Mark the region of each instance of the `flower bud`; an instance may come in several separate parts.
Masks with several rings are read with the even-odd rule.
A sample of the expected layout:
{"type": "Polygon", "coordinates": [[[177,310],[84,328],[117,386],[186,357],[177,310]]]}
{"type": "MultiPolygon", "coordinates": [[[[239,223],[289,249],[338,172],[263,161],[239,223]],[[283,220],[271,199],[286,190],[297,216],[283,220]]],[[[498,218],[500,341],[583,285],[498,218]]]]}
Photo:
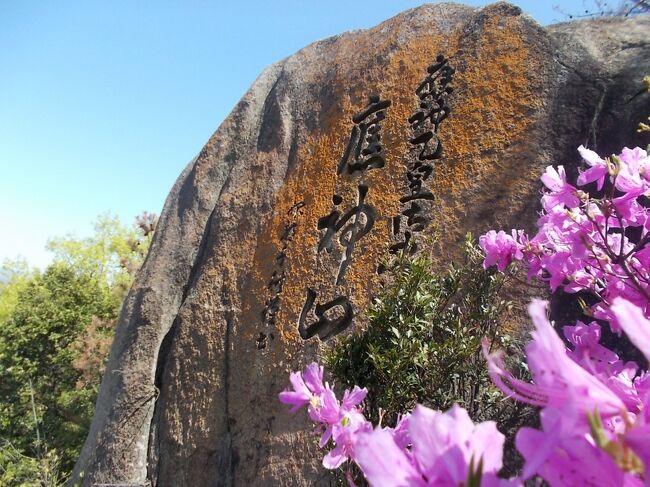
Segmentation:
{"type": "Polygon", "coordinates": [[[610,158],[606,158],[605,161],[607,165],[610,176],[616,177],[620,171],[621,161],[619,157],[613,154],[610,158]]]}

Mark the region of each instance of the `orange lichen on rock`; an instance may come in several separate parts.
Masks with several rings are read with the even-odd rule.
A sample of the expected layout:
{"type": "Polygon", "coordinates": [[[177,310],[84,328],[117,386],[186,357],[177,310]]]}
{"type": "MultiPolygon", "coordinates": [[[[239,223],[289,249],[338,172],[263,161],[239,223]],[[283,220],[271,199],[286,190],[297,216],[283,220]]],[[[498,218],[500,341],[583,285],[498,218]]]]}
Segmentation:
{"type": "MultiPolygon", "coordinates": [[[[526,46],[526,33],[520,17],[487,17],[481,27],[480,40],[473,40],[472,49],[464,49],[462,29],[445,36],[431,32],[401,43],[396,40],[400,30],[385,25],[380,45],[372,44],[372,35],[363,35],[360,42],[347,42],[339,47],[332,62],[336,72],[329,86],[329,105],[321,109],[321,124],[296,151],[297,160],[277,198],[270,224],[265,224],[264,234],[255,256],[255,266],[261,266],[270,277],[269,259],[281,246],[279,238],[291,207],[300,201],[305,203],[296,219],[295,233],[286,251],[285,274],[276,326],[282,343],[303,343],[298,334],[298,320],[309,287],[318,293],[317,303],[323,303],[341,295],[348,297],[358,312],[364,310],[378,289],[377,265],[388,256],[388,247],[394,243],[390,220],[400,212],[400,197],[406,194],[406,164],[413,155],[409,141],[413,134],[408,119],[418,107],[416,89],[427,74],[426,70],[439,53],[445,54],[456,69],[453,84],[455,91],[451,98],[451,116],[441,124],[438,134],[444,148],[443,157],[436,162],[430,185],[436,199],[432,225],[443,232],[445,243],[452,248],[458,245],[465,233],[483,224],[480,207],[490,199],[490,194],[501,181],[511,193],[509,178],[517,183],[535,181],[536,170],[517,164],[517,157],[524,157],[527,134],[542,103],[535,77],[535,57],[526,46]],[[392,101],[381,129],[385,166],[360,173],[336,175],[336,169],[350,137],[353,114],[364,109],[370,93],[392,101]],[[377,218],[371,231],[355,244],[351,263],[342,282],[334,284],[343,252],[335,239],[334,252],[316,251],[322,232],[316,222],[333,210],[332,196],[337,193],[342,199],[339,209],[342,213],[357,204],[359,183],[369,187],[365,203],[376,210],[377,218]],[[359,79],[351,89],[346,86],[351,76],[359,79]],[[496,158],[497,154],[507,154],[505,162],[496,158]]],[[[261,295],[269,296],[269,292],[260,287],[261,295]]],[[[358,316],[355,324],[364,325],[358,316]]]]}
{"type": "Polygon", "coordinates": [[[537,117],[543,107],[543,91],[539,75],[543,71],[542,60],[528,48],[526,36],[531,27],[524,28],[520,17],[489,17],[484,25],[481,41],[472,53],[460,53],[458,62],[463,67],[455,79],[456,97],[451,118],[441,129],[441,136],[445,144],[445,162],[438,166],[433,182],[434,187],[440,188],[435,220],[449,238],[459,241],[468,230],[483,230],[487,215],[491,221],[502,210],[504,219],[508,219],[508,202],[498,202],[499,195],[506,194],[519,203],[523,200],[514,197],[518,189],[528,192],[537,182],[539,166],[527,163],[531,153],[527,140],[535,126],[539,124],[537,117]],[[481,214],[487,210],[489,215],[481,214]]]}
{"type": "MultiPolygon", "coordinates": [[[[279,235],[287,211],[297,200],[306,203],[298,220],[294,237],[287,251],[287,276],[283,287],[277,323],[283,342],[302,343],[297,332],[297,321],[306,297],[307,287],[318,291],[320,303],[341,294],[347,296],[358,311],[363,311],[378,288],[379,278],[376,271],[379,263],[388,256],[388,247],[392,243],[391,219],[400,212],[400,198],[406,191],[405,173],[411,130],[408,119],[419,105],[415,90],[425,76],[427,67],[439,52],[444,52],[446,46],[442,38],[428,35],[396,51],[390,37],[383,47],[389,53],[387,67],[372,63],[360,70],[364,76],[353,90],[343,89],[344,83],[333,82],[331,100],[340,109],[328,111],[337,118],[325,120],[322,128],[311,135],[309,144],[298,147],[297,158],[300,162],[289,176],[277,199],[271,230],[279,235]],[[348,269],[343,282],[338,287],[334,284],[340,261],[341,252],[317,252],[321,231],[317,229],[318,219],[329,214],[332,209],[332,195],[337,194],[344,200],[340,207],[344,211],[357,203],[358,193],[357,187],[361,182],[369,187],[366,203],[375,209],[377,218],[371,231],[354,246],[352,265],[348,269]],[[336,168],[350,137],[353,114],[365,108],[368,95],[377,93],[384,100],[392,100],[381,130],[384,151],[385,167],[365,171],[361,174],[336,174],[336,168]]],[[[357,57],[364,58],[363,45],[355,45],[357,57]]],[[[383,46],[372,46],[373,50],[381,50],[383,46]]],[[[373,53],[364,53],[372,60],[373,53]]]]}

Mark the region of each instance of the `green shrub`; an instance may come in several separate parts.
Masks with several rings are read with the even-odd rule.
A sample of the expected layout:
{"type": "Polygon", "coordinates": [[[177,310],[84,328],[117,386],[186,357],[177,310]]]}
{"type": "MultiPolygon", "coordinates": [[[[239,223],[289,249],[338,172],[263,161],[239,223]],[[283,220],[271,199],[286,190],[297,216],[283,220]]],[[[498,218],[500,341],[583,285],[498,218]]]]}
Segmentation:
{"type": "Polygon", "coordinates": [[[400,256],[391,272],[393,280],[375,300],[367,312],[368,323],[365,331],[339,339],[326,358],[327,367],[337,379],[347,386],[357,385],[368,388],[366,410],[370,420],[393,423],[400,412],[410,409],[419,403],[444,411],[456,403],[466,408],[476,421],[487,417],[498,395],[491,385],[481,353],[481,340],[485,337],[500,348],[506,345],[508,338],[499,331],[498,322],[510,308],[510,303],[498,298],[505,277],[491,270],[483,270],[481,252],[468,237],[465,246],[465,261],[460,265],[451,263],[445,272],[437,274],[432,271],[432,261],[426,256],[411,258],[400,256]]]}
{"type": "MultiPolygon", "coordinates": [[[[393,426],[399,414],[410,410],[418,403],[440,410],[446,410],[456,402],[467,410],[474,421],[495,420],[506,436],[517,425],[534,422],[535,413],[532,409],[503,400],[503,396],[491,383],[481,351],[481,343],[484,338],[494,347],[508,350],[516,358],[518,342],[511,339],[500,327],[511,308],[511,304],[499,295],[508,276],[482,268],[483,254],[468,234],[464,249],[464,258],[461,264],[450,263],[443,272],[434,273],[431,259],[426,256],[411,257],[399,256],[389,273],[389,282],[367,311],[368,324],[364,331],[339,338],[326,354],[325,362],[336,382],[346,387],[357,385],[369,389],[365,404],[366,417],[375,423],[393,426]]],[[[517,461],[510,450],[506,465],[515,470],[517,461]]]]}

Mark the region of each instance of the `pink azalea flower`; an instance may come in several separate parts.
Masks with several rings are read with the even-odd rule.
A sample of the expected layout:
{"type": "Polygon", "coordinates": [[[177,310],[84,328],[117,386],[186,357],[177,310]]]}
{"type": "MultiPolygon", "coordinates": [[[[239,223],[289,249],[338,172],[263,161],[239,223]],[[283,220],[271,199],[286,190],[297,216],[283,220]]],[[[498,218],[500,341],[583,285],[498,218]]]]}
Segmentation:
{"type": "Polygon", "coordinates": [[[578,150],[583,159],[591,168],[586,171],[581,173],[578,178],[577,184],[581,186],[597,180],[597,190],[601,190],[603,186],[605,178],[608,174],[608,170],[607,165],[604,160],[599,157],[595,152],[585,148],[581,145],[578,150]]]}
{"type": "Polygon", "coordinates": [[[513,235],[509,235],[502,231],[496,232],[492,230],[479,237],[479,244],[485,253],[484,266],[486,268],[496,264],[499,271],[504,272],[515,256],[521,259],[521,253],[518,244],[513,235]]]}
{"type": "Polygon", "coordinates": [[[292,405],[290,412],[292,413],[313,401],[317,400],[318,395],[325,389],[322,383],[323,367],[315,363],[311,363],[306,369],[304,375],[300,372],[295,372],[290,374],[290,381],[293,387],[293,391],[284,391],[279,394],[279,398],[282,403],[292,405]]]}
{"type": "Polygon", "coordinates": [[[448,412],[442,413],[418,405],[410,418],[410,432],[413,443],[413,454],[422,472],[430,479],[437,479],[442,482],[450,481],[451,485],[458,485],[466,480],[470,461],[473,457],[477,463],[482,458],[484,473],[496,473],[501,468],[504,437],[496,428],[496,423],[489,421],[474,425],[466,411],[455,404],[448,412]]]}
{"type": "Polygon", "coordinates": [[[355,411],[347,411],[338,422],[332,425],[332,438],[336,446],[323,458],[323,464],[325,468],[332,469],[338,468],[342,464],[354,455],[356,444],[361,434],[372,431],[372,424],[366,420],[362,413],[355,411]]]}
{"type": "Polygon", "coordinates": [[[486,354],[490,375],[495,385],[505,393],[519,401],[540,406],[562,407],[571,400],[586,422],[587,414],[597,409],[605,417],[617,416],[626,409],[624,403],[615,393],[596,377],[569,358],[566,352],[566,348],[546,317],[546,302],[534,299],[528,309],[536,329],[532,334],[533,339],[526,348],[529,368],[534,380],[532,384],[516,379],[504,366],[500,354],[486,354]]]}
{"type": "Polygon", "coordinates": [[[407,413],[399,416],[395,428],[389,429],[392,433],[395,442],[400,448],[405,449],[412,443],[412,440],[409,431],[409,424],[411,413],[407,413]]]}
{"type": "Polygon", "coordinates": [[[360,388],[355,385],[353,389],[344,391],[344,396],[342,402],[342,409],[347,410],[354,410],[365,398],[368,392],[366,388],[360,388]]]}
{"type": "Polygon", "coordinates": [[[638,385],[636,378],[639,366],[633,362],[625,363],[619,359],[618,355],[600,344],[600,325],[593,321],[589,326],[579,321],[575,326],[565,326],[563,330],[566,338],[574,347],[574,351],[566,353],[567,355],[589,372],[600,380],[623,401],[628,411],[638,412],[642,407],[642,399],[643,393],[639,393],[638,385]]]}
{"type": "Polygon", "coordinates": [[[577,269],[572,275],[568,276],[569,282],[564,286],[564,290],[568,293],[575,293],[584,290],[593,289],[597,283],[596,279],[593,274],[589,271],[582,269],[577,269]]]}
{"type": "MultiPolygon", "coordinates": [[[[624,441],[627,446],[631,448],[644,465],[644,469],[647,476],[650,471],[650,424],[644,424],[633,428],[624,436],[624,441]]],[[[646,486],[650,484],[650,478],[646,478],[646,486]]]]}
{"type": "Polygon", "coordinates": [[[471,461],[476,466],[482,459],[483,465],[483,485],[514,485],[517,481],[502,481],[495,476],[502,465],[502,451],[504,436],[497,431],[495,422],[486,422],[475,425],[471,420],[465,410],[457,406],[444,413],[418,405],[409,418],[409,431],[412,442],[411,456],[398,446],[393,435],[389,432],[380,428],[361,437],[355,451],[355,459],[360,466],[370,484],[380,486],[461,486],[466,482],[471,461]]]}
{"type": "Polygon", "coordinates": [[[281,402],[292,405],[291,413],[308,404],[308,413],[310,418],[319,425],[317,429],[321,434],[319,444],[322,449],[332,440],[335,447],[323,458],[323,465],[327,468],[332,469],[337,468],[351,457],[358,436],[361,432],[371,430],[372,426],[365,418],[358,407],[367,394],[367,389],[356,386],[351,390],[345,390],[341,404],[328,384],[323,385],[323,367],[313,363],[306,367],[303,373],[298,372],[290,374],[290,380],[294,390],[284,391],[278,395],[281,402]]]}
{"type": "Polygon", "coordinates": [[[323,465],[329,469],[337,468],[352,456],[356,442],[360,433],[372,430],[372,426],[357,408],[367,394],[367,389],[356,386],[351,390],[345,390],[343,399],[340,408],[332,403],[332,407],[328,408],[318,419],[327,426],[320,442],[321,449],[327,444],[330,438],[334,441],[335,447],[323,458],[323,465]]]}
{"type": "Polygon", "coordinates": [[[521,478],[526,479],[536,473],[554,487],[594,486],[611,487],[625,486],[630,487],[640,487],[644,484],[636,477],[622,471],[607,453],[593,444],[583,430],[575,427],[571,411],[548,408],[541,413],[542,431],[524,427],[517,433],[516,446],[527,461],[521,478]]]}
{"type": "Polygon", "coordinates": [[[556,252],[543,259],[542,268],[546,270],[550,276],[548,280],[552,292],[555,292],[560,286],[564,284],[568,277],[576,268],[571,258],[571,254],[567,252],[556,252]]]}
{"type": "Polygon", "coordinates": [[[552,166],[548,166],[545,172],[541,177],[542,182],[551,192],[544,195],[542,198],[543,207],[547,210],[556,206],[563,205],[569,208],[574,208],[580,205],[580,200],[577,195],[577,189],[566,181],[566,173],[563,166],[559,166],[557,170],[552,166]]]}
{"type": "Polygon", "coordinates": [[[600,344],[601,332],[600,325],[596,322],[591,322],[588,326],[579,320],[575,326],[567,326],[563,327],[563,332],[568,341],[574,346],[574,350],[568,354],[575,362],[583,366],[583,368],[589,368],[594,361],[608,363],[614,363],[620,358],[613,352],[600,344]]]}
{"type": "MultiPolygon", "coordinates": [[[[643,194],[639,191],[626,193],[622,196],[613,199],[612,204],[616,211],[616,215],[622,218],[626,226],[644,226],[647,221],[647,209],[640,205],[637,198],[643,194]]],[[[620,228],[620,224],[617,218],[611,218],[607,223],[614,228],[620,228]]]]}
{"type": "Polygon", "coordinates": [[[638,147],[631,149],[625,147],[619,157],[621,162],[618,173],[615,180],[615,185],[618,190],[626,193],[630,192],[638,194],[641,194],[649,190],[647,170],[650,165],[650,161],[646,152],[638,147]]]}
{"type": "Polygon", "coordinates": [[[404,450],[397,445],[391,432],[377,427],[373,432],[360,436],[356,445],[355,460],[362,470],[365,477],[371,485],[390,487],[426,486],[426,483],[404,450]]]}
{"type": "Polygon", "coordinates": [[[325,426],[325,430],[321,438],[321,447],[325,446],[332,434],[332,427],[341,420],[343,413],[335,394],[331,389],[326,389],[312,402],[308,410],[310,418],[316,422],[321,423],[325,426]]]}

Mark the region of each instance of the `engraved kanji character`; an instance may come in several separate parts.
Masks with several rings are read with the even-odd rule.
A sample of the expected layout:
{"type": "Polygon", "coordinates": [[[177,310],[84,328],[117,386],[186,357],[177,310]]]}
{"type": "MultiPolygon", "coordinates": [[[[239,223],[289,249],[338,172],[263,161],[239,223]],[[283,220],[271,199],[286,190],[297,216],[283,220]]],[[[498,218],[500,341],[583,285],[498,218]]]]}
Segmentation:
{"type": "MultiPolygon", "coordinates": [[[[319,230],[326,230],[319,241],[318,250],[319,252],[324,249],[331,253],[333,236],[340,232],[339,242],[345,249],[344,259],[341,262],[337,276],[336,282],[337,286],[341,281],[349,265],[351,264],[354,245],[372,229],[376,218],[376,212],[373,207],[365,203],[365,198],[368,191],[368,187],[364,185],[358,185],[358,204],[342,215],[337,209],[332,210],[328,216],[319,219],[318,224],[319,230]]],[[[341,202],[340,196],[339,199],[333,200],[335,205],[341,202]]]]}
{"type": "Polygon", "coordinates": [[[317,296],[317,292],[308,287],[306,300],[301,311],[298,323],[298,330],[301,337],[306,340],[316,335],[323,341],[328,339],[344,331],[352,322],[354,314],[353,308],[349,300],[344,296],[339,296],[323,304],[315,304],[317,296]],[[309,313],[313,308],[317,321],[307,324],[307,318],[309,313]],[[325,316],[329,311],[338,309],[339,313],[332,317],[325,316]]]}
{"type": "Polygon", "coordinates": [[[337,175],[347,170],[349,174],[364,170],[384,167],[385,163],[380,132],[381,128],[380,123],[385,117],[385,111],[391,104],[390,100],[381,101],[379,95],[371,95],[369,100],[367,108],[351,117],[354,124],[349,141],[337,169],[337,175]]]}

